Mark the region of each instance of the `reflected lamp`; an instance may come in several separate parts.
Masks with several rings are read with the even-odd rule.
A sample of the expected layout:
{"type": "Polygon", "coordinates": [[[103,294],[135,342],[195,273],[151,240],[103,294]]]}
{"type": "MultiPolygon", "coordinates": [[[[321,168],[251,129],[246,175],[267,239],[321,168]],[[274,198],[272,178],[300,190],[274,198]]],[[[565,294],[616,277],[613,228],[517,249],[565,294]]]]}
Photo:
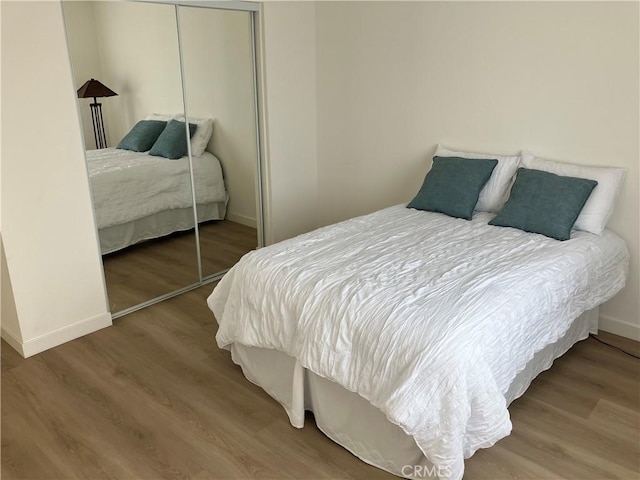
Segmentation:
{"type": "Polygon", "coordinates": [[[78,98],[93,98],[93,103],[90,104],[95,143],[97,149],[107,148],[106,138],[102,113],[101,104],[97,100],[97,98],[116,96],[118,95],[99,81],[92,78],[83,84],[77,91],[78,98]]]}

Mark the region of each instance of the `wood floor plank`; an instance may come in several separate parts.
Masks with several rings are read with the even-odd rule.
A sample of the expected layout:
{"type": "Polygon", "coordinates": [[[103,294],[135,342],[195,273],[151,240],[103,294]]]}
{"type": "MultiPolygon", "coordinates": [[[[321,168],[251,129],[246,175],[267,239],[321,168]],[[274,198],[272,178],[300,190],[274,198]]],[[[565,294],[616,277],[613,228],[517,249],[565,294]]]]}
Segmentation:
{"type": "Polygon", "coordinates": [[[7,348],[0,348],[1,362],[1,371],[4,372],[8,371],[23,363],[24,359],[22,357],[17,351],[10,347],[5,343],[2,344],[7,346],[7,348]]]}
{"type": "Polygon", "coordinates": [[[557,360],[555,366],[549,371],[543,372],[530,387],[527,393],[528,397],[536,399],[542,402],[564,410],[573,415],[583,418],[588,418],[598,403],[600,397],[595,391],[583,389],[583,381],[575,378],[565,371],[557,360]]]}
{"type": "Polygon", "coordinates": [[[608,332],[600,331],[597,336],[597,339],[615,346],[633,354],[640,357],[640,342],[627,338],[622,337],[608,332]]]}
{"type": "Polygon", "coordinates": [[[524,456],[518,452],[524,448],[528,449],[532,446],[523,442],[521,438],[527,432],[521,432],[520,429],[515,429],[510,436],[502,440],[489,449],[484,449],[477,452],[465,462],[465,478],[472,479],[527,479],[534,480],[567,478],[559,476],[552,471],[545,467],[545,463],[537,449],[532,457],[524,456]]]}
{"type": "Polygon", "coordinates": [[[636,452],[640,450],[640,417],[637,412],[633,410],[601,398],[589,417],[589,424],[599,430],[605,431],[619,438],[619,440],[633,447],[636,452]]]}
{"type": "Polygon", "coordinates": [[[558,475],[565,475],[569,478],[590,478],[594,479],[613,478],[626,478],[631,475],[638,475],[638,446],[619,441],[609,428],[603,430],[578,417],[573,416],[564,411],[531,398],[525,395],[513,403],[510,409],[515,429],[526,431],[526,437],[536,449],[519,449],[520,452],[530,452],[534,450],[545,455],[544,465],[558,475]]]}
{"type": "MultiPolygon", "coordinates": [[[[116,320],[115,325],[25,360],[2,342],[2,457],[2,479],[248,479],[390,479],[396,477],[362,462],[322,434],[308,415],[304,429],[293,428],[281,406],[244,376],[227,351],[219,350],[214,341],[218,325],[205,302],[214,285],[208,285],[116,320]]],[[[514,432],[490,449],[482,450],[466,461],[465,479],[639,479],[640,378],[636,373],[640,362],[590,338],[574,347],[534,382],[528,391],[510,407],[514,432]]]]}
{"type": "MultiPolygon", "coordinates": [[[[11,444],[15,441],[23,443],[27,439],[37,439],[40,452],[50,451],[48,455],[34,455],[33,448],[27,447],[25,452],[30,452],[30,467],[40,471],[34,478],[123,478],[124,473],[104,450],[92,448],[92,438],[108,438],[103,429],[97,436],[94,429],[100,424],[93,412],[88,412],[86,403],[80,404],[81,410],[77,410],[76,396],[60,395],[60,390],[69,391],[47,372],[46,366],[34,361],[25,372],[30,376],[30,382],[19,382],[13,372],[3,376],[3,387],[2,398],[3,406],[18,405],[25,411],[24,420],[25,426],[18,431],[11,432],[14,421],[3,416],[2,432],[4,441],[11,444]],[[91,415],[92,422],[85,429],[83,418],[87,413],[91,415]],[[38,390],[34,390],[33,385],[38,385],[38,390]],[[69,457],[74,458],[73,462],[68,461],[69,457]]],[[[21,475],[16,478],[31,478],[21,475]]],[[[122,458],[116,454],[115,459],[122,458]]]]}
{"type": "MultiPolygon", "coordinates": [[[[72,473],[70,466],[66,464],[65,459],[66,455],[55,452],[58,442],[56,436],[51,436],[40,420],[34,415],[25,414],[11,419],[11,421],[2,420],[2,438],[1,449],[3,458],[2,465],[2,474],[4,478],[69,478],[72,473]],[[38,444],[34,446],[31,438],[39,438],[38,444]],[[37,461],[32,460],[37,457],[37,461]]],[[[21,398],[17,395],[11,396],[2,394],[2,407],[12,412],[15,408],[24,409],[23,405],[15,405],[16,401],[21,402],[21,398]]]]}

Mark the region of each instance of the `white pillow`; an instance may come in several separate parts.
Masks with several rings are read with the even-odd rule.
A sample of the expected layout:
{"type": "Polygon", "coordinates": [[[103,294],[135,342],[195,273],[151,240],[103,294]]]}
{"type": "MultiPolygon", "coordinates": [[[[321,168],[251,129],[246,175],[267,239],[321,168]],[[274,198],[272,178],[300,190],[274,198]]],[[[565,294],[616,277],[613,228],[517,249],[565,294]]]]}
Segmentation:
{"type": "Polygon", "coordinates": [[[172,115],[166,114],[159,114],[153,113],[146,116],[144,120],[155,120],[168,122],[172,120],[173,119],[177,118],[177,114],[172,115]]]}
{"type": "Polygon", "coordinates": [[[503,207],[508,198],[510,189],[516,172],[520,163],[520,155],[510,156],[454,151],[438,145],[435,156],[446,157],[457,157],[469,159],[496,159],[498,162],[493,171],[491,176],[481,191],[476,205],[475,210],[496,213],[503,207]]]}
{"type": "Polygon", "coordinates": [[[522,151],[523,165],[526,168],[540,170],[560,175],[594,180],[598,182],[584,206],[574,225],[575,229],[591,232],[600,235],[604,230],[608,221],[613,213],[615,202],[622,184],[626,175],[626,169],[622,168],[600,167],[594,167],[571,164],[536,157],[529,152],[522,151]]]}
{"type": "MultiPolygon", "coordinates": [[[[191,138],[191,150],[192,156],[201,156],[205,150],[213,133],[213,124],[214,122],[212,118],[195,118],[189,117],[189,123],[198,125],[194,134],[191,138]]],[[[177,120],[184,121],[184,115],[177,116],[177,120]]]]}

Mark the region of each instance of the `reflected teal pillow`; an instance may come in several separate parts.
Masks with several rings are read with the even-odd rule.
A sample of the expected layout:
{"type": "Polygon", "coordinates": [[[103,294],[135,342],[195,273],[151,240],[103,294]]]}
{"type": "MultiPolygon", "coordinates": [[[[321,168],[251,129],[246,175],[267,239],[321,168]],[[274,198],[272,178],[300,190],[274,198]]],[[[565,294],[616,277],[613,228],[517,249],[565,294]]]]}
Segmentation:
{"type": "Polygon", "coordinates": [[[537,233],[559,240],[569,240],[571,230],[583,207],[598,182],[592,180],[558,175],[538,170],[519,168],[508,201],[500,212],[488,224],[493,225],[517,228],[528,232],[537,233]]]}
{"type": "Polygon", "coordinates": [[[468,159],[457,157],[437,157],[433,158],[433,166],[426,176],[422,186],[414,199],[408,204],[407,208],[444,213],[450,216],[470,220],[481,190],[489,179],[498,161],[494,159],[468,159]]]}
{"type": "MultiPolygon", "coordinates": [[[[150,155],[164,157],[170,159],[177,159],[187,155],[188,151],[187,140],[185,133],[185,123],[174,119],[169,122],[154,144],[149,152],[150,155]]],[[[189,123],[189,139],[195,133],[197,126],[196,124],[189,123]]]]}
{"type": "Polygon", "coordinates": [[[137,152],[145,152],[152,148],[152,147],[167,125],[168,122],[156,120],[142,120],[137,123],[119,143],[116,148],[129,150],[137,152]]]}

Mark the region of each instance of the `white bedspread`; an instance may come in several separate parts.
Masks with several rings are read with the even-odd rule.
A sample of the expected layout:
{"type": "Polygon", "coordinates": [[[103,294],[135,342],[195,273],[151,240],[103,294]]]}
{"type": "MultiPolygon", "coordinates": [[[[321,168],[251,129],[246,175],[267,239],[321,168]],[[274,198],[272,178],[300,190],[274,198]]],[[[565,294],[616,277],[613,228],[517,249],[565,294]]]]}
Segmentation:
{"type": "MultiPolygon", "coordinates": [[[[112,148],[87,151],[87,161],[98,228],[103,228],[128,222],[166,210],[191,207],[192,203],[188,157],[172,160],[147,154],[112,148]]],[[[212,154],[205,152],[202,156],[193,158],[197,203],[223,202],[227,198],[220,163],[212,154]]]]}
{"type": "Polygon", "coordinates": [[[247,254],[221,281],[207,301],[218,321],[217,345],[226,349],[233,343],[280,350],[298,359],[304,367],[363,396],[416,439],[417,444],[443,477],[462,479],[464,463],[477,449],[488,447],[511,432],[511,424],[504,395],[517,372],[544,346],[559,339],[577,316],[607,300],[624,286],[628,269],[628,252],[623,241],[609,230],[601,236],[575,231],[571,240],[563,242],[509,228],[488,226],[492,214],[478,213],[471,222],[397,206],[312,232],[247,254]]]}

